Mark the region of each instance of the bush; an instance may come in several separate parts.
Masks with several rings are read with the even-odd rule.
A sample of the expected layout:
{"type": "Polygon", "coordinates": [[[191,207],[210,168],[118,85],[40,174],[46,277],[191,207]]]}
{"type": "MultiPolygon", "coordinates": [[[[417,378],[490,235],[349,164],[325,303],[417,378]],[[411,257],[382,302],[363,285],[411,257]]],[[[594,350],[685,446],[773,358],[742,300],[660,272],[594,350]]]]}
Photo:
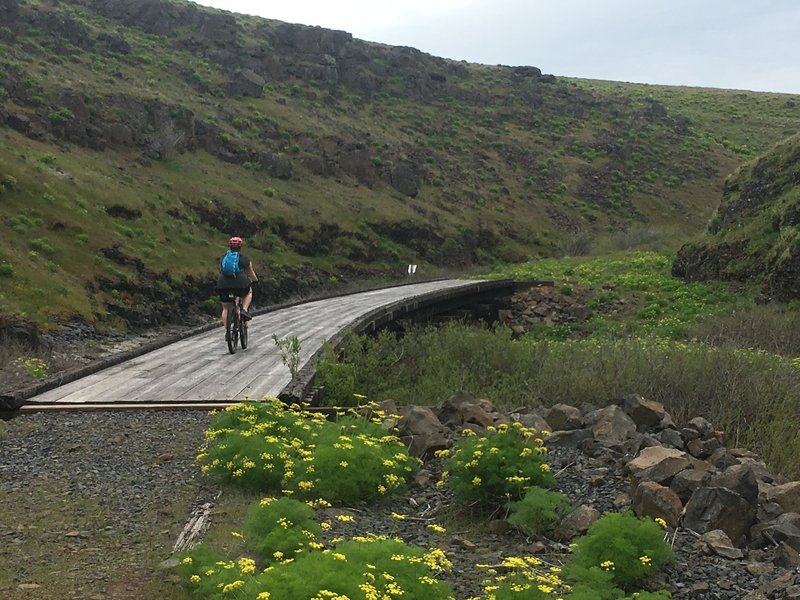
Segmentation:
{"type": "Polygon", "coordinates": [[[8,263],[0,263],[0,277],[10,278],[14,277],[15,273],[14,269],[12,265],[8,263]]]}
{"type": "Polygon", "coordinates": [[[314,509],[302,502],[285,497],[279,499],[265,498],[249,508],[243,527],[246,544],[262,561],[269,563],[284,557],[288,559],[307,549],[311,543],[315,543],[321,533],[321,529],[314,519],[314,509]]]}
{"type": "Polygon", "coordinates": [[[507,521],[529,533],[538,534],[546,532],[556,525],[569,510],[570,506],[569,500],[561,494],[538,487],[531,487],[520,501],[509,504],[510,514],[507,521]]]}
{"type": "Polygon", "coordinates": [[[239,587],[235,582],[252,578],[255,568],[252,559],[241,559],[237,562],[227,560],[224,556],[202,544],[178,556],[179,563],[176,569],[177,573],[184,578],[186,585],[194,598],[212,600],[220,600],[231,596],[228,592],[239,587]]]}
{"type": "Polygon", "coordinates": [[[485,510],[492,510],[512,500],[520,500],[532,486],[551,487],[556,483],[547,461],[548,456],[537,431],[523,427],[520,423],[514,423],[510,426],[501,425],[491,434],[486,437],[478,437],[471,432],[454,444],[452,455],[446,462],[443,477],[458,499],[468,503],[476,503],[485,510]]]}
{"type": "Polygon", "coordinates": [[[28,245],[35,251],[50,255],[54,253],[53,247],[49,245],[47,241],[41,238],[31,239],[28,245]]]}
{"type": "Polygon", "coordinates": [[[414,471],[415,463],[398,439],[364,417],[340,416],[335,423],[327,422],[321,412],[307,415],[289,410],[277,399],[270,399],[264,403],[248,403],[231,406],[216,419],[206,435],[208,441],[205,451],[198,456],[203,471],[213,473],[224,482],[264,492],[281,492],[308,498],[320,498],[335,504],[360,504],[403,488],[407,477],[414,471]]]}
{"type": "Polygon", "coordinates": [[[61,107],[50,113],[48,117],[50,122],[55,125],[64,123],[70,121],[74,119],[74,115],[71,110],[65,107],[61,107]]]}
{"type": "Polygon", "coordinates": [[[646,577],[674,560],[673,550],[664,539],[664,531],[659,524],[648,518],[638,518],[629,512],[624,513],[606,513],[591,526],[586,534],[575,541],[573,556],[565,571],[566,575],[576,581],[582,581],[601,570],[611,574],[611,582],[620,587],[627,588],[641,581],[646,577]]]}
{"type": "Polygon", "coordinates": [[[186,580],[186,585],[195,598],[211,599],[232,598],[249,598],[259,600],[299,599],[374,598],[404,597],[431,600],[448,600],[454,597],[449,586],[433,577],[436,573],[451,568],[442,551],[436,549],[426,552],[423,548],[407,545],[400,541],[378,537],[356,538],[324,552],[312,551],[295,559],[277,562],[257,574],[253,560],[243,558],[235,562],[225,559],[200,546],[181,556],[178,571],[186,580]]]}
{"type": "Polygon", "coordinates": [[[453,597],[450,587],[432,577],[436,572],[450,567],[441,551],[426,552],[423,548],[409,546],[398,540],[374,537],[361,538],[341,544],[327,553],[314,553],[301,557],[293,563],[281,566],[260,576],[257,585],[257,591],[268,591],[271,598],[312,598],[323,597],[371,598],[400,597],[445,600],[453,597]],[[338,594],[325,596],[324,590],[338,594]]]}
{"type": "Polygon", "coordinates": [[[339,361],[333,348],[326,342],[320,355],[315,362],[315,367],[317,375],[317,383],[324,388],[323,401],[325,405],[342,407],[351,406],[355,403],[354,395],[357,389],[356,384],[356,367],[350,362],[339,361]]]}

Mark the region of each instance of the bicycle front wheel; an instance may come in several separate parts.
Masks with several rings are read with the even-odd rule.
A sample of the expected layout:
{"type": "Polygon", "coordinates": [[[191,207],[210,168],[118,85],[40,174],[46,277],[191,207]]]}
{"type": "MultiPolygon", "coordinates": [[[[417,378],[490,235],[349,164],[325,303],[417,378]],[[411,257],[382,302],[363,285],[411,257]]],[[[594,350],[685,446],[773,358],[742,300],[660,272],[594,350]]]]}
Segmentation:
{"type": "Polygon", "coordinates": [[[226,322],[226,340],[229,351],[232,354],[236,353],[239,339],[238,324],[238,316],[236,313],[235,308],[231,307],[228,311],[226,322]]]}
{"type": "Polygon", "coordinates": [[[248,328],[247,321],[243,319],[239,319],[240,331],[240,345],[242,349],[246,349],[248,342],[248,328]]]}

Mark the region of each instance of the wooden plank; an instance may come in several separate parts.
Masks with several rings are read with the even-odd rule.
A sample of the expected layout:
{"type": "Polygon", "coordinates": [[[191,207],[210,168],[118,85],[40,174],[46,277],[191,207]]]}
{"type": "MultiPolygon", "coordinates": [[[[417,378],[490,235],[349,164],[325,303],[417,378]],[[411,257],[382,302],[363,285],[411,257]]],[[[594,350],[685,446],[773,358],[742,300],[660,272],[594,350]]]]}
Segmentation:
{"type": "Polygon", "coordinates": [[[259,401],[268,396],[276,397],[278,394],[288,382],[290,378],[288,374],[284,375],[280,373],[270,373],[272,374],[259,376],[250,382],[250,384],[232,399],[239,401],[243,401],[247,399],[255,401],[259,401]]]}

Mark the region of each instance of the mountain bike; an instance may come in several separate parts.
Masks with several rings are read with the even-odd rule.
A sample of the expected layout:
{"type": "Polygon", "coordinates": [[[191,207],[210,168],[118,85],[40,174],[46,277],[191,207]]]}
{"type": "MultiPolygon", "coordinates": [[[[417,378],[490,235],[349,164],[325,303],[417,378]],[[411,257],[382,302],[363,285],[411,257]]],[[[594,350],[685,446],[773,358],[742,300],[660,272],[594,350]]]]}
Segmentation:
{"type": "Polygon", "coordinates": [[[247,321],[241,317],[242,298],[236,297],[232,307],[227,312],[225,339],[230,353],[235,354],[239,345],[243,349],[247,349],[248,335],[247,321]]]}

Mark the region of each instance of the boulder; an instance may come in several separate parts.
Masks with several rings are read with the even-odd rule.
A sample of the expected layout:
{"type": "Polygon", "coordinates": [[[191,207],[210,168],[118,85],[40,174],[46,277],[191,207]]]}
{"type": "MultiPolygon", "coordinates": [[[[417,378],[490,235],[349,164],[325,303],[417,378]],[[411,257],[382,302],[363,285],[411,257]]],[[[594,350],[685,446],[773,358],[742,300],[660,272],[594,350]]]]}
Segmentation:
{"type": "Polygon", "coordinates": [[[742,550],[734,546],[727,534],[723,531],[718,529],[706,533],[701,536],[700,542],[705,544],[708,549],[718,555],[731,559],[738,559],[742,558],[744,554],[742,550]]]}
{"type": "Polygon", "coordinates": [[[583,421],[581,412],[577,407],[559,403],[550,408],[545,416],[545,420],[550,424],[554,431],[563,431],[577,429],[583,427],[583,421]]]}
{"type": "Polygon", "coordinates": [[[683,525],[687,528],[702,534],[717,529],[723,530],[737,546],[744,542],[755,519],[756,510],[754,506],[737,493],[724,487],[705,487],[697,489],[686,504],[683,525]]]}
{"type": "Polygon", "coordinates": [[[756,504],[759,492],[757,480],[753,469],[746,465],[739,465],[737,464],[729,467],[723,471],[711,477],[708,483],[708,487],[723,487],[731,490],[737,493],[752,505],[756,504]]]}
{"type": "Polygon", "coordinates": [[[651,481],[668,486],[674,476],[688,467],[690,462],[685,453],[679,450],[656,446],[643,449],[640,454],[626,465],[626,469],[632,476],[635,482],[651,481]]]}
{"type": "Polygon", "coordinates": [[[670,484],[670,488],[679,496],[684,503],[688,501],[696,490],[702,487],[707,487],[708,482],[712,476],[716,473],[716,469],[712,468],[700,469],[690,468],[682,471],[674,476],[670,484]]]}
{"type": "Polygon", "coordinates": [[[677,494],[668,488],[652,481],[645,481],[636,487],[633,497],[633,504],[634,512],[640,517],[647,516],[655,519],[662,518],[672,527],[678,526],[683,505],[677,494]]]}
{"type": "Polygon", "coordinates": [[[753,546],[766,546],[783,543],[800,553],[800,514],[796,513],[783,513],[771,521],[763,523],[758,523],[753,526],[751,530],[751,541],[753,546]]]}
{"type": "Polygon", "coordinates": [[[421,178],[419,170],[416,165],[408,162],[400,162],[392,167],[390,174],[390,180],[392,187],[404,195],[409,197],[414,198],[418,195],[420,182],[421,178]]]}
{"type": "Polygon", "coordinates": [[[411,455],[424,459],[431,457],[435,451],[450,447],[451,441],[445,434],[443,425],[433,411],[426,407],[411,406],[402,408],[400,421],[398,425],[398,434],[400,438],[407,446],[411,455]]]}
{"type": "Polygon", "coordinates": [[[667,415],[663,405],[659,402],[648,400],[636,394],[625,395],[619,402],[626,414],[630,416],[639,431],[654,431],[658,429],[667,415]]]}
{"type": "Polygon", "coordinates": [[[595,439],[605,444],[610,447],[619,447],[636,433],[636,426],[632,419],[627,415],[621,407],[613,405],[597,411],[595,415],[595,422],[591,429],[595,439]]]}
{"type": "Polygon", "coordinates": [[[722,446],[721,442],[716,438],[712,437],[707,439],[695,439],[688,441],[686,446],[689,453],[696,458],[704,459],[709,457],[718,449],[722,446]]]}
{"type": "Polygon", "coordinates": [[[265,79],[250,69],[242,69],[234,74],[230,81],[227,83],[226,90],[228,96],[240,96],[260,98],[263,93],[263,88],[266,83],[265,79]]]}
{"type": "Polygon", "coordinates": [[[517,421],[527,428],[531,428],[539,432],[552,432],[553,428],[549,424],[544,417],[541,416],[534,413],[515,413],[511,415],[513,421],[517,421]]]}
{"type": "Polygon", "coordinates": [[[725,447],[720,447],[713,452],[706,460],[719,469],[724,470],[732,466],[739,464],[739,460],[732,455],[725,447]]]}
{"type": "Polygon", "coordinates": [[[782,485],[773,486],[767,490],[766,498],[768,501],[775,502],[781,506],[785,512],[789,512],[800,513],[800,481],[793,481],[782,485]]]}
{"type": "Polygon", "coordinates": [[[585,534],[590,526],[600,517],[600,512],[596,509],[587,505],[581,505],[564,517],[555,530],[553,535],[558,539],[564,541],[572,540],[575,537],[585,534]]]}
{"type": "Polygon", "coordinates": [[[440,420],[445,424],[451,427],[458,428],[469,423],[485,427],[491,426],[494,422],[494,411],[490,402],[478,399],[467,392],[462,390],[454,394],[435,409],[440,420]]]}
{"type": "Polygon", "coordinates": [[[663,446],[679,449],[685,448],[685,444],[680,432],[674,429],[668,428],[659,432],[656,437],[663,446]]]}

